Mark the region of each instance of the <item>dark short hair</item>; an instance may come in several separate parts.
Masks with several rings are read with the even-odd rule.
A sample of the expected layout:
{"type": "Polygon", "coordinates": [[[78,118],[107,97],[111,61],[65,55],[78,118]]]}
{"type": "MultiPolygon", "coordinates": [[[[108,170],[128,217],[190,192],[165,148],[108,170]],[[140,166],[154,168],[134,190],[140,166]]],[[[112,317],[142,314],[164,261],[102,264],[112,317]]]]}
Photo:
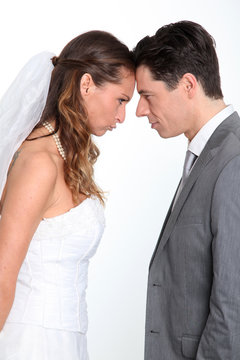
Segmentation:
{"type": "Polygon", "coordinates": [[[212,98],[219,99],[223,98],[218,61],[215,49],[215,41],[211,35],[199,24],[189,21],[181,21],[161,27],[154,36],[147,36],[140,41],[133,51],[134,53],[136,67],[143,65],[147,66],[151,72],[152,76],[154,80],[160,80],[165,82],[169,89],[174,89],[178,85],[179,81],[185,73],[192,73],[201,84],[206,95],[212,98]]]}

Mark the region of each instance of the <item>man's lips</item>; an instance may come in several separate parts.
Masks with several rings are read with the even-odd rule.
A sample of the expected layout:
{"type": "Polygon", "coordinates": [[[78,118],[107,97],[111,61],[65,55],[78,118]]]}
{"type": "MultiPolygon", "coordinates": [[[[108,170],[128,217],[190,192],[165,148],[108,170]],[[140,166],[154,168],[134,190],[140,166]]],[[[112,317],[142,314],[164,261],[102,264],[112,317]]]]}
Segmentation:
{"type": "Polygon", "coordinates": [[[156,127],[158,123],[156,122],[149,121],[150,125],[151,123],[151,128],[155,128],[156,127]]]}

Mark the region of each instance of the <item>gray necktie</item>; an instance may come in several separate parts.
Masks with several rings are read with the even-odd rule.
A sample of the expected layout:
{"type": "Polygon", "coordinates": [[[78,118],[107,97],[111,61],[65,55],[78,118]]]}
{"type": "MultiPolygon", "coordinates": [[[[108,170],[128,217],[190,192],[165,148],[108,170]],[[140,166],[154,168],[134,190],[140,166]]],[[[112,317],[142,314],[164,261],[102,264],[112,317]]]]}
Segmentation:
{"type": "Polygon", "coordinates": [[[192,151],[187,150],[184,165],[183,170],[181,183],[180,184],[176,195],[174,201],[172,209],[173,209],[178,198],[184,186],[189,175],[193,165],[197,158],[197,156],[191,152],[192,151]]]}

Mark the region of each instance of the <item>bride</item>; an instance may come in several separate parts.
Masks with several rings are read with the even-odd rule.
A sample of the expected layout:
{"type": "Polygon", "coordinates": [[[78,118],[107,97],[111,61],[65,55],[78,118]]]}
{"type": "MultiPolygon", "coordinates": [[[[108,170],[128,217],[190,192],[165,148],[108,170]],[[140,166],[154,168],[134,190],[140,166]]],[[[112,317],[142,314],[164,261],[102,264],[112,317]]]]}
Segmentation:
{"type": "Polygon", "coordinates": [[[0,239],[0,360],[88,360],[86,339],[87,323],[87,312],[85,298],[88,265],[89,259],[95,252],[104,228],[103,201],[103,194],[96,184],[93,177],[93,165],[100,154],[90,135],[100,136],[116,128],[116,123],[123,123],[125,116],[125,107],[133,95],[135,82],[133,57],[128,48],[112,35],[102,31],[90,31],[77,37],[67,44],[58,57],[48,53],[39,54],[30,60],[20,73],[0,103],[0,196],[1,200],[0,239]]]}

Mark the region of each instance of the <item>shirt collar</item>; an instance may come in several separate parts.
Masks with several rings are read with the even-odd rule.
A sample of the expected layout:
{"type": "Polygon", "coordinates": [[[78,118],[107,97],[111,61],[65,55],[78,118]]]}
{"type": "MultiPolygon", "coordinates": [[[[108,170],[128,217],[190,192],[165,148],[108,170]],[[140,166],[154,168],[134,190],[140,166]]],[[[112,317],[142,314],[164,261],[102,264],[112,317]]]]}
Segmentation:
{"type": "Polygon", "coordinates": [[[228,106],[218,113],[205,124],[199,131],[191,141],[188,145],[188,150],[195,154],[197,156],[199,156],[211,136],[218,126],[228,117],[234,112],[234,109],[232,105],[228,105],[228,106]]]}

